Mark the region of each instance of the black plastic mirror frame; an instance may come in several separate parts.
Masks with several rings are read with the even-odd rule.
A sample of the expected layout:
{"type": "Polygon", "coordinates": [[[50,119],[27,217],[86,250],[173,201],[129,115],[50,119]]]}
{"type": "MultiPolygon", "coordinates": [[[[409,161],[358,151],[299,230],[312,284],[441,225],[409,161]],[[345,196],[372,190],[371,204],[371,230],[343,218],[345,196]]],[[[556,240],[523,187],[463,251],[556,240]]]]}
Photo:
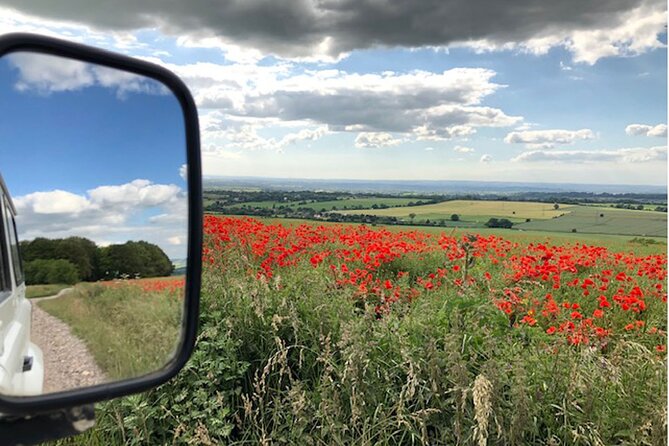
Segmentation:
{"type": "Polygon", "coordinates": [[[154,79],[168,87],[178,100],[183,111],[186,140],[187,179],[189,203],[187,261],[183,324],[180,344],[172,360],[161,369],[141,377],[39,396],[13,397],[0,395],[0,412],[6,414],[29,415],[106,400],[147,390],[165,382],[177,374],[189,359],[195,345],[199,312],[199,300],[201,273],[202,229],[202,188],[199,125],[196,106],[188,89],[180,78],[165,68],[151,63],[96,48],[39,35],[17,33],[0,36],[0,58],[11,52],[26,51],[52,55],[100,65],[129,72],[154,79]]]}

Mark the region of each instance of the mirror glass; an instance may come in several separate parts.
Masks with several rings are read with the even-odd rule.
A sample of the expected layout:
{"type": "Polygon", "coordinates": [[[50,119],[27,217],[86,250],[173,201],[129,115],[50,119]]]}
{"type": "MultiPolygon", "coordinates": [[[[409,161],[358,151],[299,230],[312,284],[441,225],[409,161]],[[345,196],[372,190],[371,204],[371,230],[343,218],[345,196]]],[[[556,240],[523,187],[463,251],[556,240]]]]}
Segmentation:
{"type": "Polygon", "coordinates": [[[186,139],[183,115],[179,101],[167,87],[150,78],[102,66],[40,53],[16,52],[0,58],[0,173],[2,177],[0,243],[0,394],[24,396],[58,392],[142,376],[163,367],[173,357],[179,343],[183,312],[187,237],[186,139]]]}

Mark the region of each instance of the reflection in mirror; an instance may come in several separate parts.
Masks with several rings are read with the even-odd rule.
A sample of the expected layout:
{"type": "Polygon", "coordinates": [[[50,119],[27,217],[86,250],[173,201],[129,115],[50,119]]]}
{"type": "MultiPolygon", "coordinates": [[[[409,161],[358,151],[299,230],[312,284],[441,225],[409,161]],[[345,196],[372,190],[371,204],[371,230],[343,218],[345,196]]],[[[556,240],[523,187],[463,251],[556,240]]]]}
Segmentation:
{"type": "Polygon", "coordinates": [[[187,238],[186,155],[184,120],[179,102],[166,87],[152,79],[101,66],[39,53],[15,52],[0,58],[0,173],[4,179],[1,192],[0,273],[0,393],[7,395],[33,395],[69,390],[141,376],[163,367],[172,357],[179,342],[182,317],[187,238]]]}

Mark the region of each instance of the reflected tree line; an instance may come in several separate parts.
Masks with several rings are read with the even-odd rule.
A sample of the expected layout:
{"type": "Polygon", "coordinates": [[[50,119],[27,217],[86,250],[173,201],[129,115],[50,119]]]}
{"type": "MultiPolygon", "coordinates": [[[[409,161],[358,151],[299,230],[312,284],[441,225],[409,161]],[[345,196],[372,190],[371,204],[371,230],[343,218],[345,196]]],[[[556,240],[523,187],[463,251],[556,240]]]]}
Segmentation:
{"type": "Polygon", "coordinates": [[[21,241],[20,245],[24,266],[26,285],[59,283],[72,284],[83,281],[109,280],[119,278],[170,276],[174,269],[172,262],[159,246],[145,241],[133,241],[101,247],[88,239],[77,236],[59,239],[36,238],[30,241],[21,241]]]}

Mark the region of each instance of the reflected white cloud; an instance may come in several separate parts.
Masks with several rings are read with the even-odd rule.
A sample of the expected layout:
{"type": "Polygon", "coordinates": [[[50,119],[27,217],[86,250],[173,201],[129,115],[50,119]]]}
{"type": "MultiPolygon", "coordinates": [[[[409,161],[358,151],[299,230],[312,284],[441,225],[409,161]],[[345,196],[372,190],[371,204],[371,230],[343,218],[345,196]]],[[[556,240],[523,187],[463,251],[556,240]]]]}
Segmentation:
{"type": "Polygon", "coordinates": [[[125,184],[100,186],[87,191],[84,196],[61,190],[41,191],[13,198],[17,211],[17,227],[20,239],[32,239],[36,237],[58,238],[74,235],[90,238],[97,243],[120,243],[130,240],[144,240],[157,244],[172,258],[185,258],[188,206],[186,192],[176,185],[170,184],[156,184],[144,179],[138,179],[125,184]]]}
{"type": "Polygon", "coordinates": [[[162,84],[152,79],[127,72],[84,62],[43,54],[24,52],[16,52],[6,56],[8,63],[18,71],[18,79],[14,87],[20,91],[33,91],[45,96],[57,92],[74,91],[94,86],[109,88],[115,90],[118,98],[124,98],[130,93],[153,94],[167,95],[170,91],[162,84]]]}

